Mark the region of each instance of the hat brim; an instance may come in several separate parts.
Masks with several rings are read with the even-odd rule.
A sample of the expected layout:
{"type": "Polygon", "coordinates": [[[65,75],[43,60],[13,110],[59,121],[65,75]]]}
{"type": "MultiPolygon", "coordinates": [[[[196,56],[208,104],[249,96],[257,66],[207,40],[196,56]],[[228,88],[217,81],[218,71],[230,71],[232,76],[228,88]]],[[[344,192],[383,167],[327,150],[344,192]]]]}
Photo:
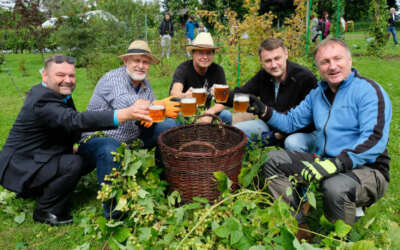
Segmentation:
{"type": "Polygon", "coordinates": [[[150,64],[156,64],[160,63],[160,60],[154,56],[148,53],[128,53],[118,56],[119,58],[123,59],[125,57],[132,55],[144,55],[150,58],[150,64]]]}
{"type": "Polygon", "coordinates": [[[186,45],[187,48],[186,48],[189,53],[192,53],[193,50],[214,50],[215,52],[219,50],[221,48],[219,47],[210,46],[204,45],[186,45]]]}

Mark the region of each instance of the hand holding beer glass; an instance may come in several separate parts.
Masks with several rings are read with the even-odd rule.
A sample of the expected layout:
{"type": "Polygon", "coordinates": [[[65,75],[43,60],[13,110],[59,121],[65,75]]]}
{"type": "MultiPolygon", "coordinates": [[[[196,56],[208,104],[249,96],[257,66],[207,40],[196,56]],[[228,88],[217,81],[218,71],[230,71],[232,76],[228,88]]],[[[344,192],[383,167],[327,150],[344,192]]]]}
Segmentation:
{"type": "Polygon", "coordinates": [[[233,107],[235,112],[246,112],[248,108],[249,104],[249,95],[247,94],[240,93],[236,93],[234,94],[233,107]]]}
{"type": "Polygon", "coordinates": [[[193,98],[182,98],[181,101],[181,110],[182,116],[186,117],[190,117],[194,115],[196,111],[196,98],[192,97],[193,98]]]}
{"type": "Polygon", "coordinates": [[[157,123],[161,122],[165,120],[165,106],[161,103],[153,102],[149,108],[149,116],[152,118],[153,122],[157,123]]]}
{"type": "Polygon", "coordinates": [[[206,93],[207,93],[205,88],[193,88],[192,91],[192,95],[195,99],[196,97],[196,104],[199,105],[204,105],[206,102],[206,93]]]}
{"type": "Polygon", "coordinates": [[[214,84],[213,87],[215,101],[219,103],[224,103],[228,100],[229,94],[229,86],[224,84],[214,84]]]}

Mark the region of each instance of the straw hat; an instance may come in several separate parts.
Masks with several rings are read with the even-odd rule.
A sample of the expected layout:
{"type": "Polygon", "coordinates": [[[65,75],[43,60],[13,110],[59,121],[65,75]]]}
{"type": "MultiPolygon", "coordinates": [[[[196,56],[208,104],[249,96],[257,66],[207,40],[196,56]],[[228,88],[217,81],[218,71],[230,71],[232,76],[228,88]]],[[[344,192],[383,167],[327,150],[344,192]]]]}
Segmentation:
{"type": "Polygon", "coordinates": [[[187,51],[191,53],[192,53],[193,50],[215,50],[215,51],[219,49],[219,47],[215,47],[214,44],[213,40],[210,33],[206,32],[201,32],[196,36],[191,45],[187,45],[187,51]]]}
{"type": "Polygon", "coordinates": [[[151,60],[150,63],[153,64],[158,64],[160,61],[156,57],[152,55],[151,51],[146,41],[140,40],[135,40],[130,44],[128,48],[127,53],[119,56],[118,57],[122,59],[127,56],[134,55],[144,55],[148,56],[151,60]]]}

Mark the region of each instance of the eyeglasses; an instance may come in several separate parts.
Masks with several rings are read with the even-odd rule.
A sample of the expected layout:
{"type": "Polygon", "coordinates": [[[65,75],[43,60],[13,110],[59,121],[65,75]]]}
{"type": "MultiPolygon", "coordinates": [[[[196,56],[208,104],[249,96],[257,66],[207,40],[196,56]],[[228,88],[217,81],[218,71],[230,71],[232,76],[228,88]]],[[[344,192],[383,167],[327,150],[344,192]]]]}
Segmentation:
{"type": "Polygon", "coordinates": [[[47,59],[45,63],[46,67],[50,62],[54,62],[58,64],[65,62],[66,62],[73,65],[75,62],[75,58],[70,56],[58,55],[54,56],[53,56],[47,59]]]}

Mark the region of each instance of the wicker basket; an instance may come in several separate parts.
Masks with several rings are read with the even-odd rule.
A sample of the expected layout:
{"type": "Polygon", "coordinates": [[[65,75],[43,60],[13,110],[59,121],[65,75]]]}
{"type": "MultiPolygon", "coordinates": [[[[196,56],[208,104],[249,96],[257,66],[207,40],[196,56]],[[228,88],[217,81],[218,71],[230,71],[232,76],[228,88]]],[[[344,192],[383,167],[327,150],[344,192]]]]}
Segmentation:
{"type": "Polygon", "coordinates": [[[223,124],[220,118],[214,115],[207,115],[197,116],[192,124],[179,126],[163,132],[158,138],[162,159],[165,166],[165,173],[171,189],[180,191],[183,203],[191,202],[192,197],[198,196],[207,198],[210,202],[214,202],[220,194],[217,188],[217,183],[213,175],[214,171],[223,171],[233,182],[232,189],[238,188],[238,176],[240,172],[244,148],[247,142],[247,136],[240,130],[229,125],[223,124]],[[194,122],[202,116],[212,116],[214,122],[216,118],[220,124],[204,124],[194,122]]]}

